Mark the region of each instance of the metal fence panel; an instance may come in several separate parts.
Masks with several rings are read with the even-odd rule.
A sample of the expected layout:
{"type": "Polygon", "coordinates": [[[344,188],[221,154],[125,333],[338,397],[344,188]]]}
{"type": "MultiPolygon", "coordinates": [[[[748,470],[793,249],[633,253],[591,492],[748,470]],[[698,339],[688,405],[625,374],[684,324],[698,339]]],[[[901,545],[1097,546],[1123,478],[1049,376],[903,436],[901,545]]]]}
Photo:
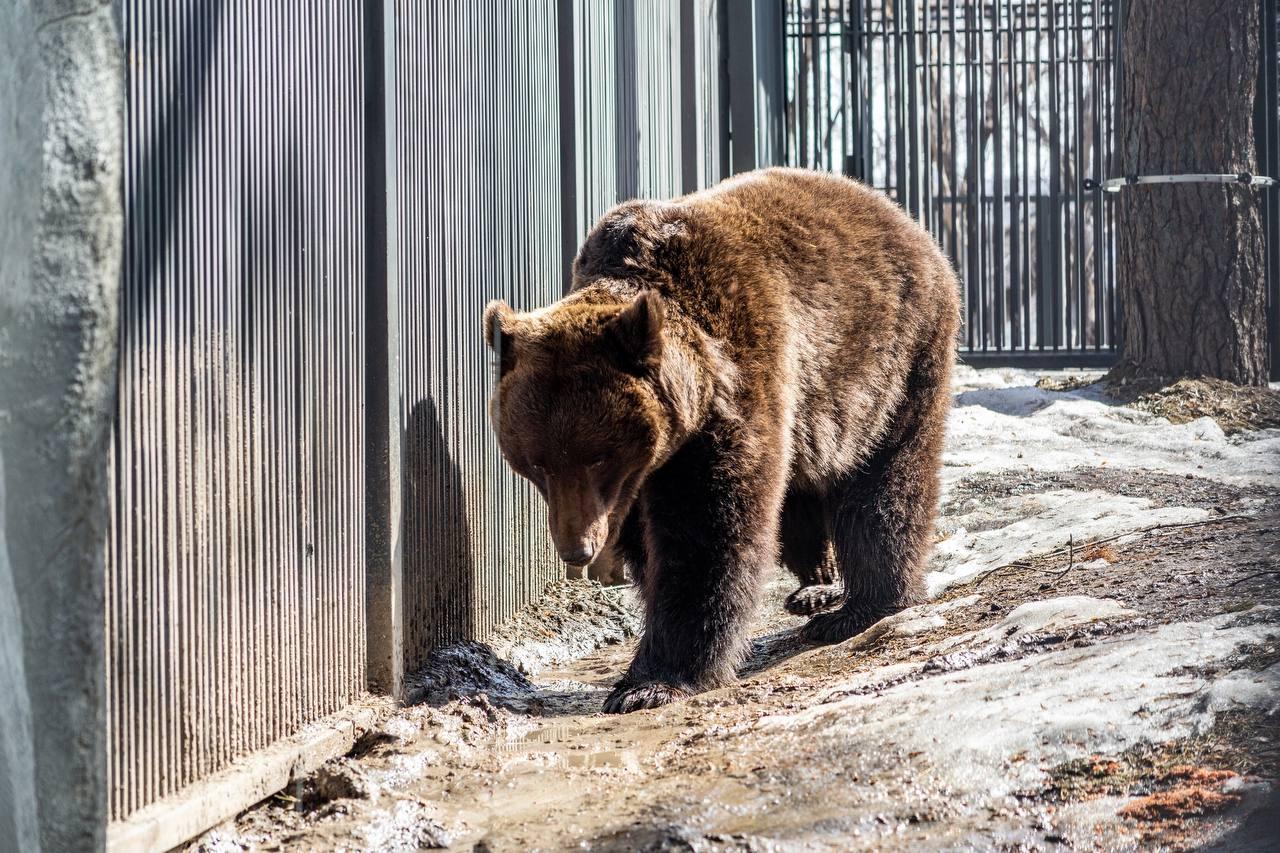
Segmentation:
{"type": "Polygon", "coordinates": [[[113,447],[112,512],[106,555],[111,811],[117,821],[350,703],[373,681],[389,692],[439,644],[484,636],[564,572],[547,538],[544,502],[502,460],[486,416],[494,376],[479,322],[487,299],[500,296],[520,310],[548,304],[560,296],[565,259],[600,213],[627,197],[671,197],[718,180],[729,167],[725,0],[678,5],[660,0],[486,0],[476,3],[205,4],[120,0],[130,78],[119,412],[113,447]]]}
{"type": "Polygon", "coordinates": [[[405,652],[410,670],[435,646],[460,639],[480,638],[565,571],[548,543],[544,503],[529,484],[513,476],[501,458],[486,416],[493,375],[480,319],[487,299],[501,296],[520,309],[551,303],[561,292],[561,237],[557,23],[555,0],[521,3],[425,4],[405,1],[396,4],[396,68],[393,97],[396,108],[398,263],[400,310],[403,475],[405,652]]]}
{"type": "MultiPolygon", "coordinates": [[[[678,4],[662,0],[573,0],[573,91],[575,95],[575,149],[577,153],[577,240],[581,241],[598,218],[612,206],[629,199],[668,199],[685,191],[683,146],[693,144],[698,151],[698,178],[719,172],[706,167],[708,133],[685,137],[686,124],[707,121],[696,110],[710,105],[689,104],[685,111],[681,68],[714,80],[707,41],[703,41],[703,55],[692,63],[681,57],[681,44],[697,49],[692,41],[681,42],[681,27],[690,23],[678,4]]],[[[701,0],[694,27],[713,27],[716,4],[701,0]]]]}
{"type": "Polygon", "coordinates": [[[113,447],[111,520],[106,557],[110,819],[118,819],[296,730],[301,724],[347,705],[365,690],[363,590],[363,391],[361,35],[359,3],[296,4],[280,0],[251,4],[159,3],[129,0],[120,4],[129,79],[126,150],[126,245],[122,286],[119,412],[113,447]]]}

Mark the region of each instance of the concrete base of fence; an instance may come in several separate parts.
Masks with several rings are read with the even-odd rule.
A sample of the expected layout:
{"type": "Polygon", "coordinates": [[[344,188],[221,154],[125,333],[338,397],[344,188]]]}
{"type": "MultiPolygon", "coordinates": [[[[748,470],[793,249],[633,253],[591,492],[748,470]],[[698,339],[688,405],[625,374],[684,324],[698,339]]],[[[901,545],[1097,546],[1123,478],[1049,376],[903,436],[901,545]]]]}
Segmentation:
{"type": "Polygon", "coordinates": [[[0,323],[0,441],[6,502],[2,520],[9,582],[0,585],[3,639],[4,744],[0,773],[0,850],[97,850],[103,845],[106,824],[103,626],[103,550],[107,513],[105,482],[115,395],[116,319],[122,239],[121,169],[123,65],[113,3],[99,0],[24,0],[0,5],[0,323]]]}
{"type": "Polygon", "coordinates": [[[371,698],[308,726],[293,736],[244,758],[226,769],[190,786],[177,794],[158,801],[107,828],[107,849],[115,853],[133,853],[168,850],[233,817],[247,807],[285,789],[327,761],[349,751],[361,735],[397,707],[391,700],[371,698]]]}

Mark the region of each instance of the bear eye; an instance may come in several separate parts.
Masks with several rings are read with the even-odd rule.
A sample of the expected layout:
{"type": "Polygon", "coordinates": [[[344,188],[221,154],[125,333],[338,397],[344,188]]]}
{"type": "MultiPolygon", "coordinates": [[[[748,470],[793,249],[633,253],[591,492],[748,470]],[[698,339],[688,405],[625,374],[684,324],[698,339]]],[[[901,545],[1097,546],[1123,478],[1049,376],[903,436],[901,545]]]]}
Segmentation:
{"type": "Polygon", "coordinates": [[[588,467],[592,469],[597,469],[603,465],[607,461],[607,457],[602,456],[594,459],[589,463],[588,467]]]}

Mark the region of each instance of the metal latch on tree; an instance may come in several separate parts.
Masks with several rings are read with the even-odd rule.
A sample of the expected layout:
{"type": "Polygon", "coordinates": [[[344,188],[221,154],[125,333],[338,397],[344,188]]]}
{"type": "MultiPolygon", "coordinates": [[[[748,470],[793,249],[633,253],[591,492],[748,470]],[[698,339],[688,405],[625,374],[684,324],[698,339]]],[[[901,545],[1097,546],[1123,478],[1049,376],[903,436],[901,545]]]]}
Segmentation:
{"type": "Polygon", "coordinates": [[[1266,176],[1255,175],[1248,173],[1228,174],[1205,174],[1154,175],[1134,175],[1106,180],[1100,183],[1093,179],[1084,179],[1083,189],[1087,191],[1101,190],[1105,192],[1117,192],[1124,187],[1142,184],[1205,183],[1236,184],[1267,187],[1276,185],[1276,179],[1266,176]]]}

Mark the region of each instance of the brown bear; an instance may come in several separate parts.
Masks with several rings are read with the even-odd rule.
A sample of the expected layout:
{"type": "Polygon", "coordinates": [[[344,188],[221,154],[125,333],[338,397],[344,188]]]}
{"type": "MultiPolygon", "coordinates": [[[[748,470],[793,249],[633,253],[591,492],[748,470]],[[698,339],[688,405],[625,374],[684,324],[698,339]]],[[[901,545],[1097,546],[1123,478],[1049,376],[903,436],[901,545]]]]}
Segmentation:
{"type": "Polygon", "coordinates": [[[572,292],[552,306],[519,314],[498,300],[485,309],[486,336],[497,354],[498,382],[489,410],[503,455],[546,498],[553,544],[567,564],[583,566],[608,547],[627,564],[645,602],[645,629],[633,662],[603,706],[606,712],[632,712],[733,681],[748,645],[746,633],[765,575],[780,557],[804,585],[788,606],[806,612],[839,602],[839,608],[815,614],[802,631],[812,641],[833,642],[855,635],[883,617],[921,600],[923,567],[932,539],[959,313],[957,280],[950,264],[926,231],[883,195],[850,179],[795,169],[766,169],[669,202],[633,201],[616,206],[595,224],[574,262],[572,292]],[[843,590],[831,583],[837,567],[843,590]]]}

